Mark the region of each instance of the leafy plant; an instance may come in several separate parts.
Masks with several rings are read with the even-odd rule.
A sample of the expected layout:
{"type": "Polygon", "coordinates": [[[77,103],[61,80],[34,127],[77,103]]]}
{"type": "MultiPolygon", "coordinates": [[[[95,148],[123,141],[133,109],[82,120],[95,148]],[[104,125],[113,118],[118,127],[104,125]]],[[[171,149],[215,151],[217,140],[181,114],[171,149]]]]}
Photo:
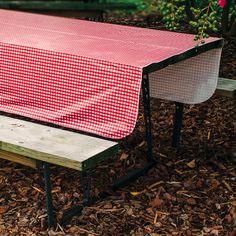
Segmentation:
{"type": "Polygon", "coordinates": [[[225,34],[236,34],[236,25],[235,21],[236,15],[236,1],[234,0],[175,0],[168,1],[162,0],[158,0],[157,9],[162,16],[165,23],[166,28],[170,30],[177,30],[185,20],[195,31],[196,35],[195,40],[201,43],[204,43],[204,38],[209,37],[209,33],[218,32],[225,34]]]}

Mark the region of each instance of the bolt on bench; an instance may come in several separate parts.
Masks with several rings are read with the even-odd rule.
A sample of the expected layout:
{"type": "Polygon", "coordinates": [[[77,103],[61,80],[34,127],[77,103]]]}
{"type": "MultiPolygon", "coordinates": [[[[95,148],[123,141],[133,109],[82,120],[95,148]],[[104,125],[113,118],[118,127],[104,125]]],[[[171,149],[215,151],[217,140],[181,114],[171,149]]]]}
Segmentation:
{"type": "MultiPolygon", "coordinates": [[[[142,168],[134,170],[114,183],[113,188],[115,189],[146,173],[156,162],[152,150],[152,131],[150,101],[150,97],[162,98],[185,103],[198,103],[206,100],[213,94],[216,87],[219,68],[219,59],[221,54],[222,40],[217,38],[209,38],[204,45],[197,47],[193,35],[92,22],[4,10],[0,10],[0,113],[0,157],[26,165],[34,168],[40,165],[44,167],[44,175],[47,198],[48,225],[52,226],[55,221],[53,214],[51,191],[49,163],[63,166],[81,171],[82,180],[84,184],[84,207],[92,202],[89,193],[90,183],[88,173],[90,169],[95,167],[100,161],[117,152],[117,141],[132,134],[136,123],[139,106],[140,92],[143,98],[147,148],[146,163],[142,168]],[[50,125],[67,128],[71,131],[50,127],[50,125]],[[18,119],[9,117],[9,114],[16,116],[18,119]],[[43,126],[37,122],[47,122],[43,126]],[[22,119],[30,118],[31,122],[22,119]]],[[[62,220],[67,221],[69,217],[81,211],[81,206],[75,206],[62,220]]]]}

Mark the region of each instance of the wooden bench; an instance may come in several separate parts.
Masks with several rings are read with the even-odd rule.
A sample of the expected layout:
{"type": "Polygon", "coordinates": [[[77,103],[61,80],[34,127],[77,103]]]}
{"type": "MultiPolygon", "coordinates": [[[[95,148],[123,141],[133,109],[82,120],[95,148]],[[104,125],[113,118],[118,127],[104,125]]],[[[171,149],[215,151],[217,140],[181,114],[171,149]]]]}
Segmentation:
{"type": "Polygon", "coordinates": [[[95,167],[97,163],[109,157],[118,151],[118,144],[115,142],[78,133],[56,128],[51,127],[18,119],[5,116],[0,116],[0,157],[12,161],[32,167],[36,169],[40,161],[46,162],[70,168],[81,171],[85,171],[95,167]]]}
{"type": "MultiPolygon", "coordinates": [[[[119,149],[118,143],[116,142],[71,131],[31,122],[16,118],[9,117],[10,113],[6,115],[0,115],[0,158],[27,166],[35,169],[42,168],[44,173],[44,178],[46,197],[46,202],[48,221],[48,226],[51,227],[56,224],[55,215],[52,202],[52,191],[50,175],[50,164],[53,164],[77,170],[81,172],[81,184],[83,192],[83,205],[74,206],[64,214],[59,224],[66,224],[75,215],[77,215],[82,212],[83,207],[92,203],[97,199],[92,199],[89,193],[91,185],[90,175],[87,173],[99,163],[117,153],[119,149]]],[[[150,160],[141,168],[133,169],[131,172],[113,182],[111,188],[114,190],[124,185],[128,184],[133,180],[144,174],[155,165],[155,160],[150,160]]],[[[101,197],[105,195],[106,197],[108,193],[101,193],[101,197]]]]}
{"type": "MultiPolygon", "coordinates": [[[[217,87],[214,94],[220,96],[228,97],[231,98],[235,99],[236,97],[236,80],[223,78],[220,77],[218,80],[217,87]]],[[[176,109],[174,117],[174,123],[172,141],[172,147],[178,147],[179,145],[180,138],[181,134],[182,123],[183,115],[184,104],[182,103],[176,102],[176,109]]]]}
{"type": "Polygon", "coordinates": [[[82,175],[88,170],[96,166],[101,161],[110,157],[118,151],[118,143],[111,141],[61,129],[51,127],[14,118],[8,116],[0,115],[0,158],[22,164],[36,169],[42,167],[44,171],[44,177],[46,194],[46,198],[48,218],[48,223],[49,227],[53,226],[55,222],[52,202],[50,174],[49,163],[70,168],[81,171],[82,175]]]}
{"type": "Polygon", "coordinates": [[[218,81],[217,88],[215,92],[216,95],[228,97],[232,98],[236,98],[236,80],[223,78],[219,78],[218,81]]]}
{"type": "Polygon", "coordinates": [[[136,1],[121,1],[91,0],[77,0],[71,1],[61,0],[57,1],[53,0],[49,1],[38,0],[26,1],[2,0],[0,0],[0,8],[6,9],[10,9],[27,11],[39,13],[44,13],[52,15],[58,15],[62,16],[75,17],[77,18],[87,16],[102,16],[103,12],[110,10],[133,10],[137,8],[136,1]]]}

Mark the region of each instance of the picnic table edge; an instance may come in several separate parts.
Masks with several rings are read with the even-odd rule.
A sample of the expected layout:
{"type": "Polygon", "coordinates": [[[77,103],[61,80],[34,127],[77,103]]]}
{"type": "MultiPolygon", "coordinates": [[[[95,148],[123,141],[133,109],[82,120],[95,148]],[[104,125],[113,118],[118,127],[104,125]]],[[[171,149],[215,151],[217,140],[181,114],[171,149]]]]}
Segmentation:
{"type": "Polygon", "coordinates": [[[188,50],[177,55],[171,57],[162,61],[155,63],[155,62],[143,67],[143,74],[148,74],[164,68],[170,65],[175,64],[182,61],[193,57],[201,54],[202,53],[206,52],[213,49],[222,48],[224,43],[224,40],[220,38],[218,40],[204,44],[200,46],[195,46],[197,47],[188,50]]]}

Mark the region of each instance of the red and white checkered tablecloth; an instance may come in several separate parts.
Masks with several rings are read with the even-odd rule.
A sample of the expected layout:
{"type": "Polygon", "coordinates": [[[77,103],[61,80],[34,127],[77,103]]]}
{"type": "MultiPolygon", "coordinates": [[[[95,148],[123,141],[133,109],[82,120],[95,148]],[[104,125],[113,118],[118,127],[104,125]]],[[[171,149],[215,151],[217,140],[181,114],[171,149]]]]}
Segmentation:
{"type": "MultiPolygon", "coordinates": [[[[133,130],[136,123],[143,70],[154,65],[168,62],[164,69],[150,73],[151,83],[151,96],[189,103],[196,103],[207,99],[214,91],[217,80],[219,67],[220,49],[213,49],[168,67],[168,64],[173,64],[176,56],[182,55],[194,49],[196,43],[193,35],[146,29],[70,19],[4,10],[0,10],[0,111],[12,113],[42,121],[48,122],[114,139],[120,139],[130,134],[133,130]],[[199,74],[199,70],[206,72],[200,75],[205,78],[194,80],[194,75],[199,74]],[[213,76],[207,73],[208,69],[214,68],[213,76]],[[193,73],[185,68],[191,64],[193,73]],[[182,72],[177,76],[179,69],[179,63],[182,72]],[[162,84],[166,77],[166,83],[162,84]],[[172,78],[172,74],[177,75],[172,78]],[[171,82],[172,86],[168,86],[171,82]]],[[[205,45],[211,44],[220,40],[216,38],[208,38],[205,45]]]]}

